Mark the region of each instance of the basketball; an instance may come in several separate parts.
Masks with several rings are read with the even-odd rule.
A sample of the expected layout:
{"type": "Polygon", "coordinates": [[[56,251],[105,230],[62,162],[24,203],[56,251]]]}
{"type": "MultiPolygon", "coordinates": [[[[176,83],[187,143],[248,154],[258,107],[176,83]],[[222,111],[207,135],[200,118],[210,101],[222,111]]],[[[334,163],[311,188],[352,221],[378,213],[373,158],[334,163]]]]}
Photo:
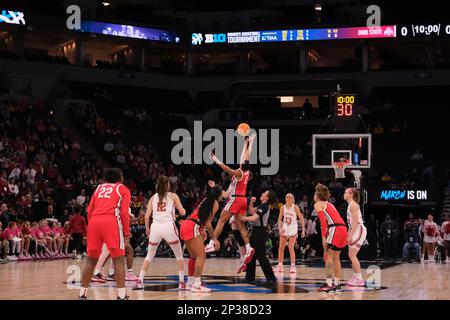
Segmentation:
{"type": "Polygon", "coordinates": [[[245,137],[246,136],[250,133],[250,126],[246,123],[240,123],[237,129],[237,133],[240,135],[245,137]]]}

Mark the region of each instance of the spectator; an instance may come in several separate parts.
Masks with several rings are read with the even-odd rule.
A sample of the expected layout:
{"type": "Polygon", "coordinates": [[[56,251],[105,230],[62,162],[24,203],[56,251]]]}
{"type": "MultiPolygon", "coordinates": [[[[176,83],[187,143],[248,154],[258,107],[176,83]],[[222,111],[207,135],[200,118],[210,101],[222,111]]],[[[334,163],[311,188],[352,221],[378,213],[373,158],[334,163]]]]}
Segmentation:
{"type": "Polygon", "coordinates": [[[393,124],[395,125],[391,128],[390,132],[391,130],[391,134],[396,135],[398,135],[400,132],[400,127],[399,129],[398,124],[393,124]]]}
{"type": "Polygon", "coordinates": [[[384,133],[384,129],[379,122],[376,127],[373,129],[373,133],[379,135],[385,134],[384,133]]]}
{"type": "Polygon", "coordinates": [[[85,189],[81,189],[80,193],[81,194],[77,196],[76,201],[79,206],[83,207],[85,205],[86,201],[85,189]]]}
{"type": "Polygon", "coordinates": [[[3,232],[3,225],[1,221],[0,222],[0,263],[6,263],[10,260],[8,260],[9,250],[9,244],[8,239],[4,237],[3,232]]]}
{"type": "Polygon", "coordinates": [[[3,226],[8,226],[10,221],[9,213],[7,203],[2,203],[0,207],[0,222],[1,222],[3,226]]]}
{"type": "Polygon", "coordinates": [[[428,262],[434,262],[434,253],[437,237],[439,234],[439,228],[437,224],[433,220],[433,215],[429,214],[427,217],[427,220],[423,221],[422,226],[422,231],[424,234],[423,243],[423,247],[421,260],[423,263],[425,254],[426,252],[428,256],[428,262]]]}
{"type": "Polygon", "coordinates": [[[73,247],[74,249],[73,254],[80,254],[82,249],[83,243],[83,239],[87,234],[86,222],[85,218],[81,214],[81,209],[78,205],[74,209],[74,216],[70,219],[68,232],[73,240],[73,247]]]}
{"type": "Polygon", "coordinates": [[[420,260],[420,256],[419,233],[419,226],[416,222],[411,213],[404,225],[404,231],[405,243],[403,247],[403,253],[402,257],[404,261],[408,260],[409,254],[409,249],[414,249],[415,253],[414,260],[418,262],[420,260]]]}
{"type": "Polygon", "coordinates": [[[416,161],[422,161],[423,159],[423,154],[421,153],[419,148],[417,148],[415,153],[411,155],[411,160],[416,161]]]}
{"type": "Polygon", "coordinates": [[[392,180],[391,176],[387,173],[389,172],[385,172],[383,176],[381,177],[381,181],[387,183],[391,182],[392,180]]]}
{"type": "Polygon", "coordinates": [[[25,170],[24,174],[26,178],[26,181],[29,186],[31,186],[35,184],[35,179],[37,172],[35,168],[30,164],[28,168],[25,170]]]}
{"type": "Polygon", "coordinates": [[[305,113],[305,119],[309,119],[311,117],[312,113],[313,106],[312,105],[309,101],[309,99],[305,99],[305,101],[303,105],[304,115],[305,113]]]}
{"type": "Polygon", "coordinates": [[[385,216],[385,220],[382,224],[380,228],[380,233],[382,234],[384,246],[384,260],[387,261],[390,259],[395,259],[396,251],[396,245],[395,241],[398,230],[397,225],[391,218],[389,214],[385,216]]]}
{"type": "Polygon", "coordinates": [[[113,151],[114,149],[114,144],[109,140],[105,143],[104,148],[104,150],[109,153],[113,151]]]}
{"type": "Polygon", "coordinates": [[[450,215],[448,212],[445,216],[445,220],[442,224],[441,229],[443,236],[445,250],[444,251],[446,258],[446,263],[449,263],[450,261],[450,215]]]}
{"type": "Polygon", "coordinates": [[[19,195],[19,188],[14,178],[10,178],[10,179],[8,183],[8,191],[11,196],[16,197],[19,195]]]}

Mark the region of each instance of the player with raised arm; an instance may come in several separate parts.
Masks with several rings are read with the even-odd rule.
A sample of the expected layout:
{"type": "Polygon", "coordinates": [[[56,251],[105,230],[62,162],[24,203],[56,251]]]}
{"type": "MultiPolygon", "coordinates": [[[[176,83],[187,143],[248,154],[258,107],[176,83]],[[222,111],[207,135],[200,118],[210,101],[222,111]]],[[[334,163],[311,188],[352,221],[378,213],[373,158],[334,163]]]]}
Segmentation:
{"type": "Polygon", "coordinates": [[[169,192],[170,188],[169,178],[166,176],[160,176],[157,181],[156,192],[149,200],[145,217],[146,232],[148,237],[148,251],[140,271],[138,288],[143,288],[144,277],[156,253],[158,247],[161,241],[165,240],[172,250],[175,255],[178,264],[179,284],[179,289],[186,289],[184,278],[184,266],[183,251],[180,242],[177,228],[175,224],[175,208],[183,217],[186,213],[177,194],[169,192]],[[150,225],[150,218],[153,218],[153,222],[150,225]]]}
{"type": "MultiPolygon", "coordinates": [[[[232,176],[231,183],[227,192],[229,196],[228,200],[222,212],[214,230],[214,238],[218,238],[222,232],[225,223],[229,221],[232,215],[245,215],[247,210],[247,201],[246,194],[248,182],[251,176],[249,160],[253,144],[257,134],[253,134],[246,138],[241,156],[239,169],[232,169],[220,161],[212,152],[210,158],[217,164],[227,173],[232,176]]],[[[255,251],[250,244],[248,233],[243,222],[239,219],[235,219],[241,236],[245,245],[246,251],[245,256],[238,270],[238,273],[245,271],[245,266],[251,261],[255,251]]],[[[207,252],[213,251],[211,245],[206,247],[207,252]]]]}
{"type": "Polygon", "coordinates": [[[344,249],[347,244],[347,229],[344,221],[335,207],[327,200],[331,197],[328,187],[319,183],[315,188],[316,190],[314,197],[314,208],[318,215],[321,225],[322,242],[324,249],[326,279],[326,283],[321,286],[318,290],[319,292],[334,293],[338,293],[342,292],[340,284],[341,272],[340,252],[344,249]],[[334,276],[334,286],[333,283],[333,274],[334,276]]]}
{"type": "Polygon", "coordinates": [[[297,217],[300,222],[302,229],[301,237],[305,238],[305,222],[299,207],[294,202],[294,195],[291,193],[287,193],[285,199],[286,203],[280,209],[278,220],[278,224],[280,232],[280,240],[278,254],[278,265],[274,271],[278,273],[283,272],[283,268],[284,252],[287,240],[290,239],[288,244],[291,264],[290,269],[290,273],[296,273],[296,265],[295,263],[296,259],[294,247],[298,236],[298,226],[297,217]]]}
{"type": "Polygon", "coordinates": [[[209,244],[213,243],[216,250],[220,249],[220,244],[215,236],[213,228],[211,224],[215,214],[219,208],[219,202],[223,195],[223,190],[210,181],[209,186],[211,187],[206,196],[197,207],[194,211],[180,226],[180,237],[184,242],[189,253],[190,257],[188,264],[188,281],[185,287],[195,293],[208,293],[212,290],[202,285],[201,278],[206,258],[204,239],[202,232],[203,228],[206,228],[208,234],[212,238],[209,244]]]}
{"type": "Polygon", "coordinates": [[[86,300],[88,288],[90,282],[98,259],[101,253],[103,244],[105,243],[113,260],[115,269],[115,280],[117,284],[118,292],[118,300],[128,300],[125,288],[125,270],[124,266],[125,246],[129,242],[130,232],[129,211],[131,196],[129,189],[123,183],[123,174],[121,170],[116,168],[110,168],[105,171],[104,177],[105,183],[99,185],[92,196],[88,209],[87,255],[88,257],[87,262],[83,270],[81,284],[79,299],[86,300]]]}
{"type": "Polygon", "coordinates": [[[365,241],[367,234],[367,230],[363,223],[362,215],[359,204],[360,198],[359,190],[352,188],[346,188],[344,195],[344,199],[348,202],[347,217],[347,223],[349,228],[347,240],[349,248],[349,252],[348,254],[352,264],[353,274],[351,278],[347,281],[347,285],[361,287],[366,286],[362,276],[361,271],[360,263],[357,257],[358,252],[365,241]]]}

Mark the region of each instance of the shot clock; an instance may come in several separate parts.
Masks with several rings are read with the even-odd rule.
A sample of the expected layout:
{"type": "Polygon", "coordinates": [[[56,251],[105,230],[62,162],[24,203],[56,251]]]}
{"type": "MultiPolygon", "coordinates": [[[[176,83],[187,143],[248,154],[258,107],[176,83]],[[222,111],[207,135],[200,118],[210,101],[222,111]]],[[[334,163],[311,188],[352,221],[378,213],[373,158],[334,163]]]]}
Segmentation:
{"type": "Polygon", "coordinates": [[[348,118],[353,117],[357,115],[356,109],[357,101],[357,95],[355,94],[339,94],[335,96],[334,111],[334,116],[340,118],[348,118]]]}

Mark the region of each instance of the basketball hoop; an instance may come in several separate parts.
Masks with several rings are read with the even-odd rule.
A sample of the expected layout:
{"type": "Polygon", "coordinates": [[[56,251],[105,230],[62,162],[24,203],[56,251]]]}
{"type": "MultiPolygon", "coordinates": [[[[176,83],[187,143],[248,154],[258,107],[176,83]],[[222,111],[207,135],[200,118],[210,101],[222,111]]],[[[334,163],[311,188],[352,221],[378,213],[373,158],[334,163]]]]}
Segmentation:
{"type": "Polygon", "coordinates": [[[345,178],[345,168],[347,167],[348,163],[348,161],[340,161],[336,162],[332,162],[332,165],[335,172],[335,177],[336,179],[340,179],[345,178]]]}

